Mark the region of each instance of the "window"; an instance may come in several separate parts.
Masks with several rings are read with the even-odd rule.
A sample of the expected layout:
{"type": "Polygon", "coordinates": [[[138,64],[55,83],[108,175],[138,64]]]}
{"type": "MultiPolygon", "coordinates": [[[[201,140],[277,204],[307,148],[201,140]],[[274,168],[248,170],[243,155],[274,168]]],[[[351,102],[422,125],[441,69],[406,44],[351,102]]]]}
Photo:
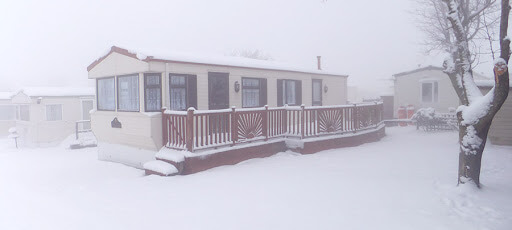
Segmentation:
{"type": "Polygon", "coordinates": [[[195,75],[175,74],[169,74],[170,109],[173,110],[183,111],[191,107],[197,108],[197,79],[195,75]]]}
{"type": "Polygon", "coordinates": [[[30,121],[30,116],[29,105],[20,105],[19,108],[19,120],[26,121],[30,121]]]}
{"type": "Polygon", "coordinates": [[[160,111],[160,110],[162,106],[161,101],[161,74],[157,73],[155,74],[146,74],[144,75],[145,97],[145,111],[147,112],[151,112],[160,111]]]}
{"type": "Polygon", "coordinates": [[[62,120],[62,105],[60,104],[56,104],[52,105],[46,105],[46,120],[49,121],[58,121],[62,120]]]}
{"type": "Polygon", "coordinates": [[[433,103],[438,102],[438,82],[424,82],[422,83],[421,92],[422,102],[425,103],[433,103]]]}
{"type": "Polygon", "coordinates": [[[139,111],[139,86],[138,75],[118,76],[118,110],[123,111],[139,111]]]}
{"type": "Polygon", "coordinates": [[[312,82],[312,105],[315,106],[321,106],[322,104],[322,80],[320,79],[313,79],[312,82]]]}
{"type": "Polygon", "coordinates": [[[0,120],[7,120],[9,121],[16,120],[17,108],[15,105],[0,105],[0,120]]]}
{"type": "Polygon", "coordinates": [[[98,110],[102,110],[113,111],[115,110],[115,84],[114,77],[110,77],[112,78],[97,79],[97,104],[98,110]]]}
{"type": "Polygon", "coordinates": [[[266,84],[266,79],[258,78],[242,78],[242,107],[246,108],[255,107],[259,107],[264,106],[267,102],[266,97],[267,99],[266,84]]]}
{"type": "Polygon", "coordinates": [[[277,92],[278,96],[278,106],[289,105],[301,105],[302,103],[302,97],[301,88],[302,90],[301,81],[299,80],[278,80],[278,85],[277,83],[278,88],[277,92]]]}

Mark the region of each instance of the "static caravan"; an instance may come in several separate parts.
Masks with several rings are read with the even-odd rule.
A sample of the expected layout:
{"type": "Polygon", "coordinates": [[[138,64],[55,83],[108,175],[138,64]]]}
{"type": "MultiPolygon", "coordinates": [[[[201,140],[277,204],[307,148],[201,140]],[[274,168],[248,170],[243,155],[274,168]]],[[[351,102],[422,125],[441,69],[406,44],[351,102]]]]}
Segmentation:
{"type": "Polygon", "coordinates": [[[162,106],[172,110],[185,110],[191,107],[200,110],[219,110],[234,107],[239,108],[278,107],[286,105],[324,106],[331,105],[342,105],[347,103],[347,75],[332,73],[317,69],[309,70],[281,66],[270,61],[266,61],[235,57],[205,58],[174,56],[165,58],[141,55],[115,46],[106,55],[101,57],[88,66],[88,77],[96,80],[97,109],[91,114],[92,129],[98,141],[100,159],[118,162],[141,168],[143,163],[154,159],[154,155],[162,146],[162,106]]]}
{"type": "Polygon", "coordinates": [[[9,128],[17,126],[16,125],[17,111],[17,107],[11,103],[11,98],[14,93],[10,92],[0,92],[0,137],[7,137],[9,128]]]}
{"type": "MultiPolygon", "coordinates": [[[[397,111],[400,106],[406,107],[412,105],[415,109],[432,107],[438,112],[443,113],[447,113],[451,108],[455,109],[460,105],[459,100],[448,76],[443,71],[442,67],[428,66],[421,68],[392,75],[394,78],[394,118],[398,117],[397,111]]],[[[489,79],[477,73],[474,73],[475,80],[486,80],[489,79]]]]}
{"type": "MultiPolygon", "coordinates": [[[[50,144],[60,142],[70,135],[75,133],[76,123],[82,120],[90,120],[90,116],[89,112],[94,108],[94,88],[44,87],[28,87],[20,90],[11,97],[11,103],[17,107],[17,112],[16,127],[20,137],[20,141],[23,145],[32,146],[36,146],[50,144]]],[[[86,123],[81,125],[89,126],[91,125],[86,123]]]]}

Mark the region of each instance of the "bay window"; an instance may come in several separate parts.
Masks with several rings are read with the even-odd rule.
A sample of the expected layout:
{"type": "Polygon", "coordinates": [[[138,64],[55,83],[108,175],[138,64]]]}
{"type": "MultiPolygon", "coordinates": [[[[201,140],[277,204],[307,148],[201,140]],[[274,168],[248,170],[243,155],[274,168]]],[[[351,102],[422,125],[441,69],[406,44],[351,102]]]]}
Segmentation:
{"type": "Polygon", "coordinates": [[[115,109],[115,82],[114,77],[109,77],[111,78],[107,78],[97,79],[97,104],[98,110],[114,111],[115,109]]]}
{"type": "Polygon", "coordinates": [[[118,85],[117,90],[118,88],[118,111],[139,111],[139,83],[138,74],[133,75],[119,76],[117,80],[118,85]]]}

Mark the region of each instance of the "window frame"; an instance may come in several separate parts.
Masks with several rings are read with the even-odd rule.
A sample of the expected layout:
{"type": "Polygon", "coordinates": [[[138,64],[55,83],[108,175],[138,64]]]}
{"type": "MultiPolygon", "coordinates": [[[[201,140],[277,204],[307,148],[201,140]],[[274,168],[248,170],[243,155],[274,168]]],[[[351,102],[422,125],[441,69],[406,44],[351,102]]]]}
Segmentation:
{"type": "Polygon", "coordinates": [[[439,101],[439,82],[436,80],[424,80],[420,82],[420,97],[421,103],[430,104],[438,103],[439,101]],[[424,92],[423,87],[424,84],[430,84],[431,86],[431,101],[424,101],[423,92],[424,92]],[[437,96],[436,94],[437,92],[437,96]]]}
{"type": "Polygon", "coordinates": [[[311,93],[312,97],[312,106],[322,106],[323,104],[323,83],[322,79],[312,79],[312,89],[311,93]],[[315,82],[319,82],[320,84],[320,101],[316,101],[314,99],[314,86],[315,82]],[[317,103],[319,102],[319,104],[314,104],[317,103]]]}
{"type": "Polygon", "coordinates": [[[114,76],[111,77],[97,78],[96,79],[96,109],[99,111],[116,111],[117,107],[117,84],[116,77],[114,76]],[[114,108],[112,109],[100,109],[99,96],[99,84],[98,84],[100,80],[106,80],[109,79],[113,79],[114,83],[113,89],[114,91],[114,108]]]}
{"type": "Polygon", "coordinates": [[[182,110],[174,110],[177,111],[187,111],[188,108],[186,107],[189,105],[189,100],[188,89],[189,87],[188,76],[194,76],[190,74],[183,74],[173,73],[169,73],[169,109],[172,110],[171,105],[172,104],[171,91],[173,88],[184,89],[185,91],[185,108],[182,110]],[[184,77],[185,80],[185,84],[182,86],[178,86],[174,85],[173,87],[171,79],[172,76],[180,77],[184,77]]]}
{"type": "Polygon", "coordinates": [[[140,112],[140,77],[138,73],[134,73],[136,74],[129,74],[116,76],[115,84],[116,94],[116,108],[118,112],[140,112]],[[119,99],[119,89],[120,91],[119,84],[119,79],[124,77],[136,77],[137,79],[137,96],[138,100],[137,105],[137,110],[128,110],[120,109],[119,106],[120,106],[119,99]]]}
{"type": "Polygon", "coordinates": [[[283,93],[282,98],[283,102],[282,102],[284,107],[286,105],[291,106],[300,106],[302,103],[302,90],[298,90],[298,87],[302,87],[302,82],[301,80],[285,79],[281,79],[282,81],[282,88],[283,86],[282,93],[283,93]],[[287,100],[287,96],[288,90],[286,86],[287,81],[288,82],[295,82],[295,103],[293,104],[289,104],[287,100]],[[298,93],[299,91],[300,93],[300,103],[297,99],[299,98],[298,93]]]}
{"type": "Polygon", "coordinates": [[[162,108],[163,101],[162,94],[163,94],[162,89],[162,74],[160,73],[144,73],[144,111],[147,112],[160,112],[162,108]],[[161,90],[159,90],[160,102],[160,109],[156,110],[148,110],[147,105],[147,97],[146,92],[148,88],[158,88],[161,90]],[[147,77],[151,77],[149,76],[158,76],[159,78],[159,84],[157,85],[152,85],[149,87],[148,87],[147,82],[147,77]]]}
{"type": "Polygon", "coordinates": [[[257,108],[265,106],[266,102],[265,102],[261,100],[262,96],[264,96],[265,98],[269,95],[261,95],[262,93],[267,94],[266,91],[261,88],[264,87],[263,81],[267,79],[263,78],[247,77],[242,77],[241,80],[241,92],[242,90],[241,96],[242,108],[257,108]],[[246,89],[258,89],[258,100],[259,104],[256,106],[245,106],[244,103],[244,90],[246,89]],[[258,85],[257,87],[251,86],[244,86],[243,81],[245,80],[256,80],[258,81],[258,85]]]}
{"type": "Polygon", "coordinates": [[[63,121],[64,119],[64,113],[63,104],[53,103],[51,104],[45,104],[45,121],[50,122],[56,122],[63,121]],[[48,117],[48,106],[54,106],[56,105],[60,105],[60,107],[61,115],[60,120],[49,120],[48,117]]]}

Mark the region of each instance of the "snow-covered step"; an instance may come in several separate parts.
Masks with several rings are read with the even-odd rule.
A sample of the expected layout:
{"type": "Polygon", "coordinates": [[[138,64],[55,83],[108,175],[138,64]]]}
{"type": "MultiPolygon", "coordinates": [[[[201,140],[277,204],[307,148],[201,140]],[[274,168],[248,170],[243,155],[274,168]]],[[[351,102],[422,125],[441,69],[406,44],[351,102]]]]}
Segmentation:
{"type": "Polygon", "coordinates": [[[148,175],[154,174],[155,175],[166,176],[170,176],[178,174],[178,169],[173,165],[169,163],[159,160],[153,160],[155,161],[151,161],[144,163],[143,167],[145,170],[145,174],[148,175]]]}

